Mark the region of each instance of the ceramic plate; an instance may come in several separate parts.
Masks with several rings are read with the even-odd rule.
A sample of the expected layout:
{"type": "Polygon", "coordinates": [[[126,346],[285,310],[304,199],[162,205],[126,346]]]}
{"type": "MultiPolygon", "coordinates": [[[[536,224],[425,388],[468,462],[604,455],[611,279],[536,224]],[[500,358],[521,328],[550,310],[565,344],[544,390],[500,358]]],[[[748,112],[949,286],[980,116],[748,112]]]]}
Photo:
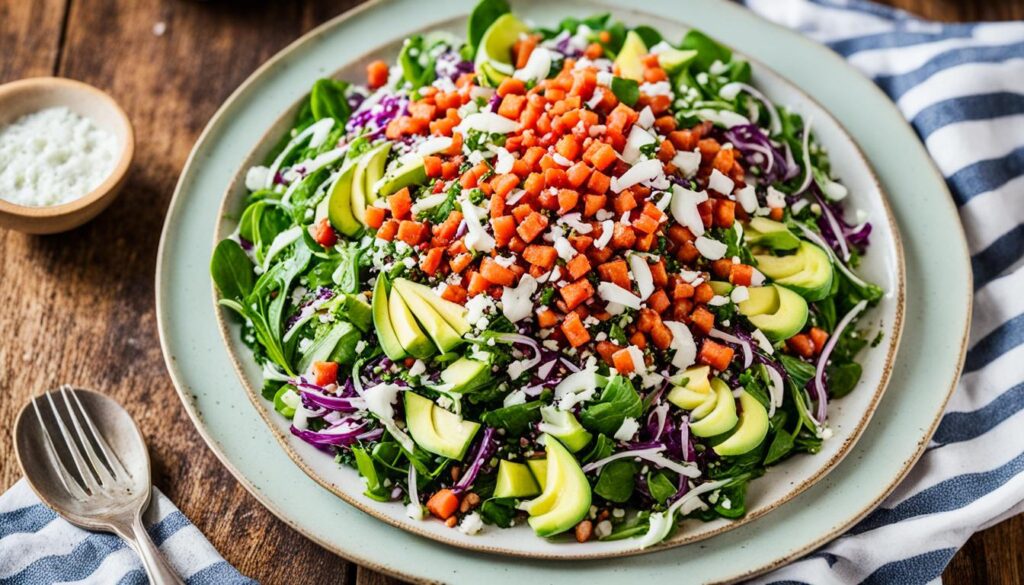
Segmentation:
{"type": "MultiPolygon", "coordinates": [[[[724,523],[685,525],[675,544],[735,528],[703,544],[636,558],[574,564],[574,575],[591,580],[609,578],[625,571],[638,578],[668,575],[681,564],[698,580],[729,580],[768,568],[827,540],[878,502],[919,455],[954,383],[962,356],[970,299],[970,277],[962,235],[947,191],[916,138],[886,98],[833,54],[727,3],[690,2],[683,13],[669,1],[651,0],[644,14],[617,7],[617,16],[633,24],[656,23],[669,38],[681,36],[685,20],[780,71],[813,96],[850,129],[877,172],[906,238],[908,287],[906,343],[892,371],[895,390],[881,402],[878,415],[852,453],[859,463],[840,465],[834,473],[786,505],[778,506],[835,465],[861,430],[884,385],[899,332],[902,275],[898,238],[867,165],[833,119],[781,79],[759,66],[757,83],[776,98],[814,116],[816,132],[833,153],[839,173],[880,229],[863,272],[893,292],[870,317],[887,331],[887,343],[866,355],[868,373],[857,392],[839,402],[832,416],[837,436],[818,457],[798,457],[752,485],[751,518],[779,506],[781,511],[746,526],[724,523]],[[947,285],[936,295],[940,273],[947,285]]],[[[158,315],[168,366],[200,431],[224,462],[270,509],[321,544],[355,560],[409,578],[448,581],[469,580],[487,570],[488,579],[553,578],[545,572],[565,566],[553,561],[516,562],[500,556],[471,554],[408,535],[357,511],[303,476],[273,440],[285,429],[282,420],[268,416],[270,427],[250,408],[245,387],[234,376],[231,354],[219,340],[206,269],[215,230],[229,229],[230,222],[220,222],[217,197],[235,178],[265,134],[318,77],[387,53],[390,43],[420,29],[460,21],[472,6],[472,1],[428,5],[410,0],[369,5],[321,27],[264,66],[222,108],[196,146],[171,206],[161,248],[157,290],[158,315]]],[[[629,553],[630,541],[579,546],[553,545],[524,533],[494,530],[454,544],[535,556],[589,556],[629,553]]],[[[309,475],[366,509],[397,525],[407,521],[398,506],[369,507],[352,474],[305,445],[284,442],[309,475]]],[[[515,9],[538,22],[553,22],[568,14],[586,14],[605,9],[599,5],[518,3],[515,9]]],[[[427,522],[413,527],[434,538],[452,541],[454,530],[432,530],[427,522]]],[[[258,380],[245,353],[240,351],[243,379],[258,380]]],[[[238,200],[241,188],[228,189],[227,210],[238,200]]],[[[257,401],[259,413],[266,415],[266,404],[257,401]]]]}

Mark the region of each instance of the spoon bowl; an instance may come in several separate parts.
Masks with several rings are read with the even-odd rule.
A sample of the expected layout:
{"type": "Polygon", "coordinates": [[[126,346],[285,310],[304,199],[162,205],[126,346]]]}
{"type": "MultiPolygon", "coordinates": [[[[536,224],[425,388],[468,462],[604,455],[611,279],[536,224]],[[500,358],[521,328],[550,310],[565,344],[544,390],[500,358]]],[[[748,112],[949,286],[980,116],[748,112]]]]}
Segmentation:
{"type": "Polygon", "coordinates": [[[142,514],[149,505],[152,491],[149,457],[143,436],[129,414],[115,401],[99,393],[64,386],[33,399],[18,415],[14,428],[14,442],[16,455],[31,488],[44,503],[69,522],[84,529],[111,532],[126,540],[140,556],[152,583],[163,584],[182,583],[160,554],[148,535],[142,521],[142,514]]]}

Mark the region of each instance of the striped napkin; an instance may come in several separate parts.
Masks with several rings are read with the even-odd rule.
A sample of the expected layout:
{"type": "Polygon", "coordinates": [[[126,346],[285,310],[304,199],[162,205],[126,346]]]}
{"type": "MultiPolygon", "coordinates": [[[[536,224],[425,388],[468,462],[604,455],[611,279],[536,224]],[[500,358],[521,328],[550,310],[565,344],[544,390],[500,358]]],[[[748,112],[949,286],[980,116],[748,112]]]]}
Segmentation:
{"type": "Polygon", "coordinates": [[[974,273],[975,307],[963,378],[926,453],[906,479],[882,505],[848,533],[812,555],[761,578],[757,582],[856,583],[925,583],[936,581],[956,552],[973,533],[1024,511],[1024,331],[1024,163],[1024,23],[938,24],[863,0],[746,0],[747,7],[769,19],[797,30],[837,51],[886,91],[918,133],[948,182],[965,229],[974,273]]]}
{"type": "MultiPolygon", "coordinates": [[[[138,557],[122,539],[110,534],[89,532],[73,526],[40,502],[23,478],[0,497],[0,585],[48,585],[52,583],[144,585],[148,580],[138,557]]],[[[257,583],[243,576],[223,559],[200,532],[164,495],[154,488],[153,499],[145,517],[149,532],[155,543],[187,585],[249,585],[257,583]]]]}

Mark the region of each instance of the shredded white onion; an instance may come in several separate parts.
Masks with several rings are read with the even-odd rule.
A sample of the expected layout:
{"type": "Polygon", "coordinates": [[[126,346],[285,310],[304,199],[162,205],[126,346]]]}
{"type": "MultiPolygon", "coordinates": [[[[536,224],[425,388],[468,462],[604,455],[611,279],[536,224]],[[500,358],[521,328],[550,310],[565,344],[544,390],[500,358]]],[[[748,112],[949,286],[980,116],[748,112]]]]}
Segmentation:
{"type": "Polygon", "coordinates": [[[607,302],[617,303],[636,310],[640,309],[641,299],[629,291],[613,283],[601,281],[598,285],[598,296],[607,302]]]}
{"type": "Polygon", "coordinates": [[[653,275],[647,261],[639,255],[631,254],[629,257],[629,264],[631,269],[639,291],[641,300],[646,300],[654,292],[655,288],[653,281],[653,275]]]}
{"type": "Polygon", "coordinates": [[[769,390],[771,397],[767,416],[771,417],[774,415],[776,408],[782,405],[784,398],[784,383],[782,378],[778,371],[773,367],[765,366],[770,380],[772,384],[769,390]]]}
{"type": "Polygon", "coordinates": [[[747,84],[740,82],[733,82],[722,87],[719,92],[719,96],[730,101],[736,97],[740,91],[745,91],[750,94],[763,103],[768,111],[770,119],[770,130],[772,135],[780,133],[782,129],[781,121],[774,104],[765,95],[755,88],[747,84]],[[733,97],[726,97],[729,95],[733,97]]]}
{"type": "Polygon", "coordinates": [[[820,355],[817,363],[814,381],[818,396],[817,418],[819,425],[824,425],[827,409],[827,395],[824,383],[824,371],[831,354],[843,332],[867,306],[867,300],[862,300],[849,311],[838,324],[827,342],[820,355]]]}
{"type": "Polygon", "coordinates": [[[813,121],[813,117],[808,117],[803,131],[802,154],[802,158],[805,170],[805,175],[800,187],[794,193],[796,196],[802,193],[810,186],[812,179],[813,171],[810,160],[809,151],[809,143],[811,132],[811,125],[813,121]]]}

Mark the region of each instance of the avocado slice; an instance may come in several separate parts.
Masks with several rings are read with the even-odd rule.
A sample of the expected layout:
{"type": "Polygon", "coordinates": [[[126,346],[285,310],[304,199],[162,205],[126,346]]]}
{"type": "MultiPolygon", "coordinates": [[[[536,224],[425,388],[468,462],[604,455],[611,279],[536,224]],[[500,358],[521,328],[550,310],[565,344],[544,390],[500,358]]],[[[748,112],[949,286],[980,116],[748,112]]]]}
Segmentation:
{"type": "Polygon", "coordinates": [[[353,180],[357,164],[348,164],[342,171],[332,187],[327,199],[327,215],[332,226],[340,232],[348,236],[352,236],[359,232],[362,226],[361,222],[357,219],[352,210],[352,194],[353,180]]]}
{"type": "Polygon", "coordinates": [[[397,279],[396,283],[404,297],[407,293],[417,295],[432,307],[456,333],[461,336],[470,331],[470,325],[466,319],[468,311],[465,307],[442,298],[429,287],[425,285],[404,279],[397,279]]]}
{"type": "Polygon", "coordinates": [[[662,68],[671,76],[679,72],[697,57],[697,50],[683,50],[671,48],[658,54],[658,65],[662,68]]]}
{"type": "Polygon", "coordinates": [[[512,48],[522,34],[530,33],[530,29],[527,25],[510,13],[506,13],[496,19],[484,33],[477,51],[474,63],[476,69],[483,79],[495,86],[510,75],[514,68],[512,64],[512,48]],[[504,69],[510,72],[505,74],[504,69]]]}
{"type": "Polygon", "coordinates": [[[588,514],[592,500],[591,487],[579,464],[567,448],[554,437],[550,435],[545,435],[547,458],[546,484],[540,496],[526,503],[524,509],[530,516],[528,522],[539,536],[548,537],[570,530],[588,514]]]}
{"type": "Polygon", "coordinates": [[[283,385],[278,389],[273,398],[273,404],[276,411],[289,419],[293,418],[296,411],[295,404],[300,404],[301,400],[296,392],[294,387],[290,385],[283,385]]]}
{"type": "Polygon", "coordinates": [[[464,420],[463,418],[438,406],[432,400],[407,390],[404,395],[406,426],[415,443],[426,451],[452,459],[459,460],[463,458],[480,426],[479,423],[464,420]]]}
{"type": "Polygon", "coordinates": [[[487,363],[465,357],[460,357],[445,368],[440,375],[441,381],[445,384],[451,386],[449,392],[464,393],[476,389],[490,381],[491,377],[491,366],[487,363]]]}
{"type": "Polygon", "coordinates": [[[532,459],[526,461],[527,466],[528,466],[541,490],[545,489],[547,474],[547,459],[532,459]]]}
{"type": "Polygon", "coordinates": [[[766,409],[757,399],[744,390],[740,395],[739,399],[742,410],[735,431],[724,441],[713,447],[714,451],[721,456],[733,456],[742,455],[751,451],[760,445],[764,440],[767,434],[769,426],[769,420],[766,409]]]}
{"type": "Polygon", "coordinates": [[[819,246],[801,240],[798,251],[793,255],[782,258],[790,261],[780,268],[780,262],[775,262],[775,257],[755,255],[759,267],[765,275],[773,279],[776,284],[782,285],[795,291],[811,302],[826,298],[831,290],[834,273],[830,256],[819,246]],[[799,270],[791,272],[792,265],[799,263],[799,270]],[[766,263],[762,269],[762,262],[766,263]]]}
{"type": "Polygon", "coordinates": [[[388,310],[394,331],[403,348],[411,355],[417,358],[424,359],[434,354],[436,348],[417,323],[413,314],[400,295],[393,289],[388,299],[388,310]]]}
{"type": "Polygon", "coordinates": [[[668,401],[683,409],[691,410],[695,409],[705,402],[712,393],[709,377],[710,373],[710,366],[698,366],[687,369],[673,379],[673,387],[667,397],[668,401]],[[683,381],[684,379],[686,384],[678,384],[683,381]]]}
{"type": "Polygon", "coordinates": [[[393,286],[392,295],[398,295],[414,316],[424,332],[428,335],[440,352],[447,353],[462,343],[463,339],[427,302],[418,295],[409,291],[401,286],[403,280],[398,279],[393,286]]]}
{"type": "Polygon", "coordinates": [[[401,344],[391,322],[388,298],[388,285],[386,275],[380,274],[377,278],[372,297],[372,311],[374,328],[380,344],[385,353],[393,362],[406,357],[407,353],[401,344]]]}
{"type": "Polygon", "coordinates": [[[748,288],[748,299],[738,304],[739,312],[746,316],[775,313],[779,307],[779,296],[777,290],[774,286],[769,284],[765,286],[748,288]]]}
{"type": "Polygon", "coordinates": [[[800,246],[801,240],[782,223],[763,217],[758,216],[751,219],[744,234],[746,241],[751,244],[762,245],[777,250],[795,250],[800,246]]]}
{"type": "Polygon", "coordinates": [[[398,191],[404,187],[423,184],[427,180],[423,157],[416,155],[410,161],[406,162],[390,172],[378,181],[373,190],[381,197],[386,197],[398,191]]]}
{"type": "Polygon", "coordinates": [[[788,339],[803,329],[808,317],[808,305],[804,298],[790,289],[772,284],[768,285],[774,288],[778,296],[778,305],[777,310],[771,313],[747,314],[751,307],[740,303],[740,312],[745,315],[752,324],[760,329],[771,341],[778,341],[788,339]]]}
{"type": "Polygon", "coordinates": [[[718,399],[718,393],[711,389],[703,401],[690,413],[690,420],[695,421],[699,420],[705,417],[715,409],[718,399]]]}
{"type": "Polygon", "coordinates": [[[690,432],[698,437],[710,437],[724,433],[734,428],[738,421],[734,397],[731,390],[726,383],[716,377],[711,381],[711,385],[716,395],[716,403],[714,409],[709,413],[695,422],[690,422],[690,432]]]}
{"type": "Polygon", "coordinates": [[[494,497],[499,498],[511,497],[518,498],[532,497],[540,494],[541,490],[530,469],[526,464],[513,462],[506,460],[501,460],[499,464],[496,482],[494,490],[494,497]]]}
{"type": "Polygon", "coordinates": [[[363,295],[346,294],[341,308],[348,320],[363,332],[368,332],[371,328],[373,318],[371,305],[365,301],[363,295]]]}
{"type": "Polygon", "coordinates": [[[390,142],[386,142],[378,146],[372,148],[361,156],[355,166],[351,192],[351,207],[354,218],[362,225],[366,225],[365,211],[368,206],[378,199],[377,193],[372,189],[382,177],[387,158],[391,147],[390,142]]]}
{"type": "Polygon", "coordinates": [[[540,408],[542,419],[540,430],[559,439],[567,447],[573,452],[579,451],[589,443],[592,437],[591,433],[584,429],[572,412],[559,410],[553,406],[545,406],[540,408]]]}
{"type": "Polygon", "coordinates": [[[623,78],[635,80],[641,83],[644,81],[644,66],[642,60],[643,57],[648,54],[649,50],[643,40],[636,32],[631,30],[627,34],[622,47],[613,63],[618,69],[618,75],[623,78]]]}
{"type": "Polygon", "coordinates": [[[731,292],[734,287],[731,283],[723,281],[709,281],[708,283],[712,290],[715,295],[728,296],[731,292]]]}

